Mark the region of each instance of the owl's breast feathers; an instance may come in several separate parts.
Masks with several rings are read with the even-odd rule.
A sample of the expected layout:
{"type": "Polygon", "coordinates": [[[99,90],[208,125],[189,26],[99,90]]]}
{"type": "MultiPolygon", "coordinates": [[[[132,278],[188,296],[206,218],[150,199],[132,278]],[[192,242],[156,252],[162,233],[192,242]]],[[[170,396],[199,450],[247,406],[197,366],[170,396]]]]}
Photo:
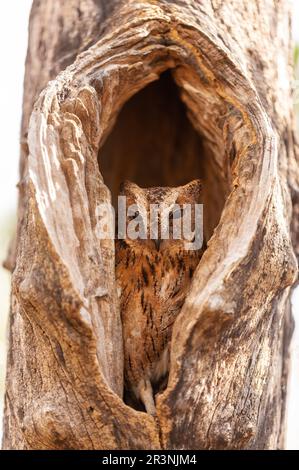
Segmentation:
{"type": "Polygon", "coordinates": [[[159,375],[166,373],[168,366],[165,362],[173,324],[182,307],[189,288],[193,274],[201,255],[199,251],[189,252],[182,250],[176,253],[154,251],[148,255],[142,251],[136,252],[121,242],[116,241],[116,273],[117,281],[120,291],[120,304],[123,327],[125,363],[125,378],[128,387],[134,389],[143,378],[149,378],[152,382],[160,379],[159,375]]]}

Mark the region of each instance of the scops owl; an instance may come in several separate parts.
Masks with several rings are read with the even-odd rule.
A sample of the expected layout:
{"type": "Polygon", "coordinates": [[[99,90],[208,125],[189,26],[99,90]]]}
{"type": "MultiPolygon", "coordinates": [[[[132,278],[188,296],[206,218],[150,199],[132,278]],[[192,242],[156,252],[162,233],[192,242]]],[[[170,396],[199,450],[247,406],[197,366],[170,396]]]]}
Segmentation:
{"type": "MultiPolygon", "coordinates": [[[[148,224],[145,228],[146,237],[140,238],[125,236],[121,239],[116,239],[116,277],[119,291],[124,343],[125,369],[125,387],[142,403],[149,414],[155,415],[154,391],[163,378],[167,378],[169,367],[169,346],[174,322],[182,307],[189,289],[194,271],[203,253],[201,245],[198,249],[186,249],[187,240],[182,237],[175,240],[173,226],[183,221],[183,209],[186,204],[192,207],[200,202],[201,183],[198,179],[184,186],[174,187],[141,188],[134,183],[126,182],[122,185],[121,195],[125,196],[127,207],[133,207],[133,213],[125,216],[127,225],[134,219],[141,222],[147,217],[148,224]],[[154,231],[150,217],[155,207],[167,208],[167,217],[162,216],[161,211],[156,219],[154,231]],[[167,219],[169,223],[169,239],[161,238],[163,225],[167,219]]],[[[190,217],[193,228],[195,224],[195,213],[193,209],[190,217]]]]}

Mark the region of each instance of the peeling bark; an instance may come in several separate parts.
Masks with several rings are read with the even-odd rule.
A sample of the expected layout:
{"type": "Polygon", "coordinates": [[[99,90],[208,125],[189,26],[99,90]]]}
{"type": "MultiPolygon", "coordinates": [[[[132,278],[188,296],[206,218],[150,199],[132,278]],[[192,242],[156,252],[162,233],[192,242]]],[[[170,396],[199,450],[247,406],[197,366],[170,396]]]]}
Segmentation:
{"type": "MultiPolygon", "coordinates": [[[[30,35],[26,71],[22,133],[19,220],[15,251],[11,252],[7,263],[13,270],[10,339],[6,393],[4,448],[9,449],[275,449],[283,446],[284,411],[288,370],[288,348],[292,327],[289,304],[290,290],[297,277],[298,231],[299,176],[291,95],[292,64],[289,5],[287,1],[156,1],[34,0],[30,23],[30,35]],[[162,177],[171,182],[175,174],[203,176],[207,248],[195,273],[190,293],[174,326],[171,348],[171,367],[167,390],[157,397],[157,420],[126,405],[123,400],[123,356],[121,324],[114,275],[114,244],[98,239],[96,233],[98,204],[112,200],[108,186],[113,192],[124,175],[113,155],[120,155],[131,172],[137,175],[143,157],[124,153],[125,121],[128,116],[142,117],[143,102],[132,110],[125,107],[165,72],[173,80],[192,126],[181,133],[184,168],[163,173],[162,177]]],[[[139,140],[151,135],[146,127],[139,140]]],[[[173,126],[176,135],[182,126],[176,122],[173,126]]],[[[168,154],[161,146],[161,161],[168,154]]],[[[155,90],[153,99],[157,101],[160,91],[155,90]]],[[[168,119],[166,112],[161,114],[161,120],[168,119]]]]}

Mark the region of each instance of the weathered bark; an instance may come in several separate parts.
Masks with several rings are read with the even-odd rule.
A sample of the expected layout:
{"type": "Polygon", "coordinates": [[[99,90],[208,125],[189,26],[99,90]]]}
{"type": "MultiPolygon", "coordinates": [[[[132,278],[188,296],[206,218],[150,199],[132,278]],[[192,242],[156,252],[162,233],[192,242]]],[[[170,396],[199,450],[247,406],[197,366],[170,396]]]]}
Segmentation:
{"type": "Polygon", "coordinates": [[[283,445],[284,412],[288,366],[288,346],[292,328],[289,297],[298,272],[292,242],[298,252],[298,228],[299,178],[295,147],[291,92],[292,66],[289,6],[287,0],[165,1],[35,0],[30,21],[30,41],[26,68],[22,141],[19,223],[15,252],[11,252],[8,264],[14,268],[6,398],[4,448],[15,449],[65,448],[96,449],[111,448],[275,449],[283,445]],[[126,171],[144,183],[177,184],[178,180],[200,175],[204,179],[205,229],[209,245],[196,271],[190,294],[174,326],[171,350],[171,370],[167,390],[157,398],[157,420],[126,405],[122,398],[123,355],[121,326],[114,277],[114,245],[96,238],[97,204],[110,200],[109,185],[113,193],[126,171]],[[167,142],[158,147],[161,162],[170,162],[159,175],[153,164],[147,174],[139,169],[152,156],[139,154],[153,130],[145,117],[147,103],[164,108],[159,115],[162,123],[171,122],[171,132],[165,124],[163,136],[158,127],[153,131],[167,142]],[[168,95],[169,110],[162,97],[173,79],[196,134],[186,121],[177,121],[179,104],[174,88],[168,95]],[[181,153],[170,159],[169,138],[180,139],[181,153]],[[166,84],[140,91],[167,71],[166,84]],[[134,139],[136,151],[126,143],[127,133],[134,139]]]}

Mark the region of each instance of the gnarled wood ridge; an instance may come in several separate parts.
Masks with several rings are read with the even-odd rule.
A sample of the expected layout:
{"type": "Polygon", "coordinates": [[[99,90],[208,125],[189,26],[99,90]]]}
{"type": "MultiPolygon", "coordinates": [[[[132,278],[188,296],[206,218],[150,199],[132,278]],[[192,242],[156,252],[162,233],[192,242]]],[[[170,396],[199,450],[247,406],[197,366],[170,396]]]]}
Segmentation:
{"type": "MultiPolygon", "coordinates": [[[[13,279],[6,401],[4,448],[24,449],[65,448],[94,449],[234,449],[249,448],[274,449],[282,445],[289,336],[291,329],[289,305],[290,289],[297,276],[297,265],[291,241],[292,201],[298,202],[298,168],[295,161],[292,114],[288,2],[206,1],[112,1],[105,13],[104,2],[72,0],[61,5],[56,0],[33,3],[25,98],[30,99],[29,68],[37,48],[38,21],[43,10],[52,15],[51,24],[59,17],[68,18],[81,35],[90,34],[90,41],[82,47],[73,44],[70,55],[80,52],[76,59],[47,86],[36,101],[29,124],[28,147],[23,145],[23,174],[16,262],[13,279]],[[194,276],[191,291],[174,326],[171,350],[171,367],[168,387],[157,399],[157,419],[128,407],[123,401],[123,353],[121,325],[114,276],[114,243],[97,239],[97,207],[111,198],[101,174],[100,149],[114,125],[123,103],[169,68],[185,103],[193,126],[200,134],[209,153],[207,166],[226,190],[226,198],[220,219],[194,276]],[[99,14],[90,17],[95,26],[87,28],[88,9],[99,14]],[[105,26],[97,31],[99,17],[105,26]]],[[[213,201],[217,200],[217,184],[206,189],[210,203],[208,216],[213,218],[213,201]]],[[[54,41],[70,33],[71,26],[65,21],[54,41]]],[[[54,46],[49,33],[48,48],[54,46]]]]}

